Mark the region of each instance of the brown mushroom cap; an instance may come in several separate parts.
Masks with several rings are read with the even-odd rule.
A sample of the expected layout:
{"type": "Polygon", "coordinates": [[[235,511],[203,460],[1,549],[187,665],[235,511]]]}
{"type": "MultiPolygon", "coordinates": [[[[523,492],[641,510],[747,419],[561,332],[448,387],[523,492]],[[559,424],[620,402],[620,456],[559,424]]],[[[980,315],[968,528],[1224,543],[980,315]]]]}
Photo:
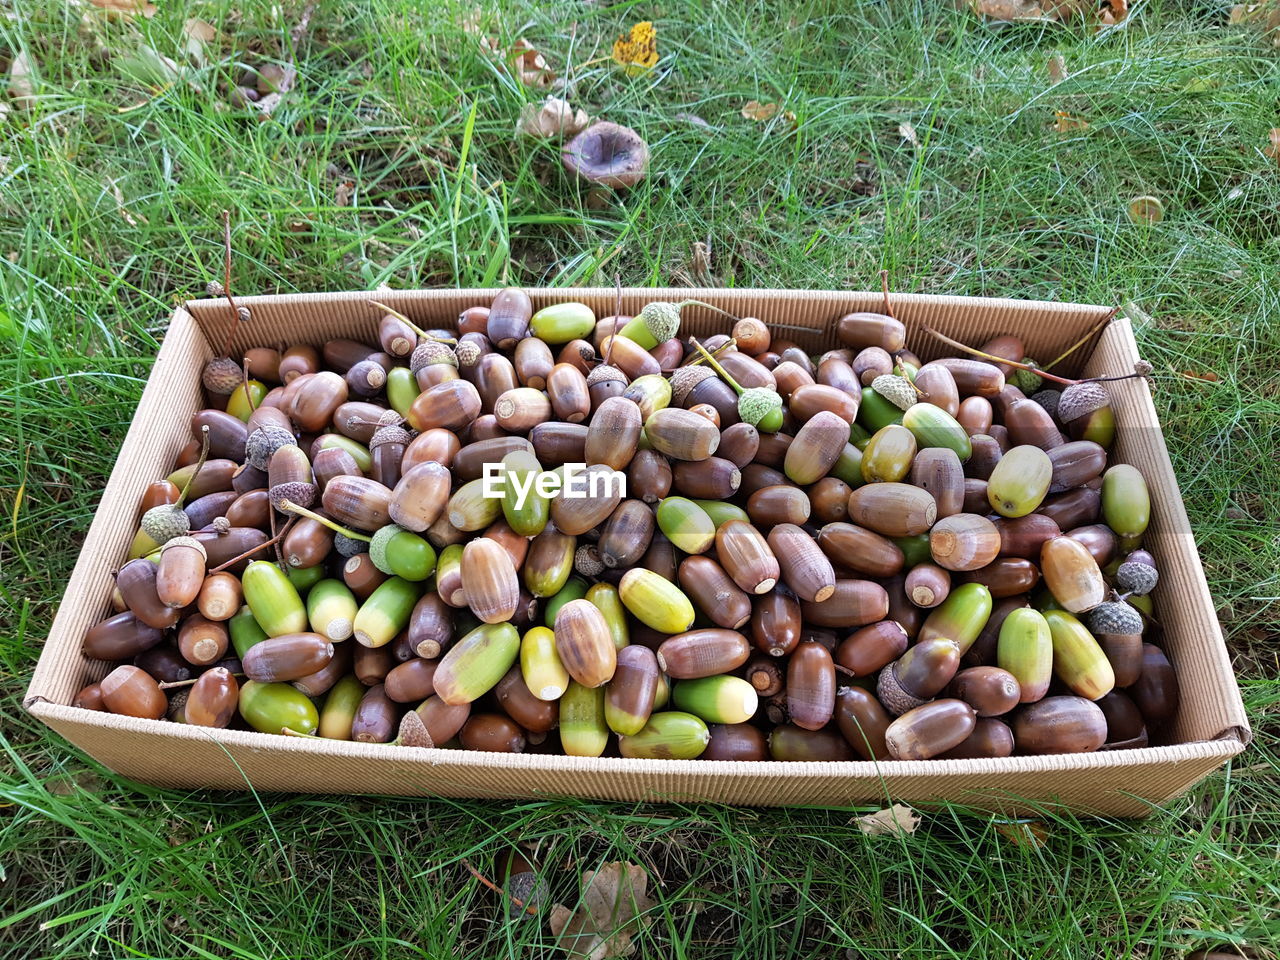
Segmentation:
{"type": "Polygon", "coordinates": [[[563,149],[562,160],[567,170],[592,183],[615,188],[630,188],[643,179],[647,171],[649,152],[647,145],[633,129],[610,122],[602,121],[592,125],[573,138],[563,149]]]}

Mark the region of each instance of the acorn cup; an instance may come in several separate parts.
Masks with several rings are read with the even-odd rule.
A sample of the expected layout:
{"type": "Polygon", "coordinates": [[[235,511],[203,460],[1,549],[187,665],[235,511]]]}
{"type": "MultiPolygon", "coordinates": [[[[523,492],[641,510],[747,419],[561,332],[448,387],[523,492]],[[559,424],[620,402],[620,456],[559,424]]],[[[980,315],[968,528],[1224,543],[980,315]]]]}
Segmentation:
{"type": "Polygon", "coordinates": [[[749,595],[767,594],[774,588],[780,576],[780,566],[767,541],[754,526],[742,520],[727,520],[717,528],[715,538],[716,553],[721,565],[739,588],[749,595]]]}
{"type": "Polygon", "coordinates": [[[607,687],[605,701],[605,720],[610,730],[622,736],[638,734],[644,727],[654,708],[659,675],[659,670],[654,652],[645,646],[631,645],[618,651],[616,669],[607,687]]]}
{"type": "Polygon", "coordinates": [[[1063,535],[1046,541],[1041,547],[1040,566],[1045,584],[1059,604],[1070,612],[1077,613],[1090,610],[1102,603],[1106,596],[1106,585],[1099,566],[1087,548],[1077,540],[1063,535]]]}
{"type": "Polygon", "coordinates": [[[937,504],[926,490],[904,483],[887,482],[870,484],[854,490],[850,498],[849,507],[850,519],[855,523],[887,537],[899,537],[912,536],[929,531],[937,519],[937,504]]]}
{"type": "Polygon", "coordinates": [[[731,672],[746,662],[750,654],[750,645],[742,634],[732,630],[719,628],[707,628],[680,633],[662,642],[657,651],[657,661],[660,670],[673,679],[697,679],[731,672]]]}
{"type": "Polygon", "coordinates": [[[793,593],[803,601],[818,602],[828,599],[835,593],[836,579],[833,567],[814,539],[802,528],[793,524],[783,523],[773,527],[768,534],[767,543],[779,563],[782,580],[793,593]]]}
{"type": "Polygon", "coordinates": [[[680,563],[678,571],[678,583],[697,608],[705,612],[709,619],[720,627],[736,629],[745,625],[750,618],[752,610],[750,597],[736,584],[716,561],[706,556],[690,556],[680,563]]]}
{"type": "Polygon", "coordinates": [[[103,706],[111,713],[145,719],[159,719],[165,716],[168,706],[167,698],[155,680],[140,668],[130,665],[119,665],[98,683],[103,706]]]}
{"type": "Polygon", "coordinates": [[[949,684],[958,670],[962,652],[955,642],[946,638],[933,638],[919,641],[898,659],[881,670],[877,680],[877,694],[880,701],[891,714],[900,715],[937,695],[949,684]]]}
{"type": "MultiPolygon", "coordinates": [[[[787,665],[786,686],[787,707],[792,723],[807,730],[820,730],[828,724],[834,713],[836,694],[835,670],[831,654],[820,644],[808,640],[796,647],[787,665]]],[[[680,689],[677,684],[677,696],[680,689]]]]}
{"type": "Polygon", "coordinates": [[[268,638],[256,644],[244,655],[242,662],[246,676],[251,680],[264,683],[295,680],[323,669],[334,655],[334,645],[327,638],[315,633],[295,633],[268,638]]]}
{"type": "Polygon", "coordinates": [[[999,532],[991,521],[980,515],[969,513],[960,513],[938,520],[931,529],[929,539],[931,553],[936,563],[951,571],[971,571],[984,567],[998,556],[1001,542],[999,532]]]}
{"type": "MultiPolygon", "coordinates": [[[[829,411],[820,411],[802,425],[788,449],[784,461],[784,472],[789,479],[800,485],[806,485],[816,482],[828,473],[842,452],[849,438],[849,421],[829,411]]],[[[906,460],[909,468],[910,456],[906,460]]]]}
{"type": "Polygon", "coordinates": [[[569,601],[556,612],[554,631],[556,652],[561,663],[575,681],[585,687],[594,688],[608,682],[615,672],[617,661],[617,649],[604,616],[597,607],[587,599],[569,601]]]}
{"type": "Polygon", "coordinates": [[[483,623],[496,624],[509,620],[515,612],[519,599],[520,583],[510,557],[500,545],[491,540],[482,538],[469,542],[463,549],[461,570],[463,591],[469,608],[483,623]]]}
{"type": "Polygon", "coordinates": [[[602,529],[597,546],[600,558],[606,568],[628,568],[636,564],[650,545],[656,525],[654,512],[649,506],[638,500],[623,500],[612,513],[602,529]]]}
{"type": "Polygon", "coordinates": [[[1012,725],[1018,752],[1037,754],[1083,753],[1096,751],[1106,742],[1107,734],[1106,716],[1096,703],[1079,696],[1053,696],[1025,706],[1014,715],[1012,725]]]}
{"type": "Polygon", "coordinates": [[[959,699],[942,699],[919,705],[898,717],[885,731],[885,742],[891,757],[900,760],[927,760],[953,749],[966,740],[975,729],[977,717],[972,707],[959,699]]]}

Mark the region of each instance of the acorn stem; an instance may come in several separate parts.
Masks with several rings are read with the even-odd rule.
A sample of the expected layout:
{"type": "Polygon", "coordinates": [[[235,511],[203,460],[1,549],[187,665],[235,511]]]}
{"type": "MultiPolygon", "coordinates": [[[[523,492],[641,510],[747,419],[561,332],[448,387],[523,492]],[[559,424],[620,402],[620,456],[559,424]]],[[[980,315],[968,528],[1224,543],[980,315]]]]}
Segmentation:
{"type": "Polygon", "coordinates": [[[335,532],[352,539],[367,543],[371,542],[372,538],[355,532],[309,509],[296,504],[287,499],[283,499],[278,508],[283,512],[287,512],[313,520],[322,524],[335,532]]]}
{"type": "Polygon", "coordinates": [[[710,354],[695,337],[690,337],[690,341],[696,349],[701,355],[712,367],[735,391],[738,395],[742,395],[744,390],[723,368],[711,353],[710,354]]]}
{"type": "MultiPolygon", "coordinates": [[[[200,677],[190,679],[181,681],[163,682],[158,683],[158,687],[163,690],[187,687],[191,686],[198,682],[200,677]]],[[[246,675],[242,673],[232,674],[236,677],[242,677],[246,675]]]]}
{"type": "Polygon", "coordinates": [[[271,538],[207,571],[209,574],[220,572],[253,555],[258,552],[279,542],[286,536],[295,520],[291,518],[283,528],[271,538]]]}
{"type": "Polygon", "coordinates": [[[1119,311],[1119,308],[1114,308],[1105,315],[1079,340],[1053,361],[1045,365],[1044,369],[1049,369],[1060,363],[1085,344],[1098,332],[1112,321],[1119,311]]]}
{"type": "Polygon", "coordinates": [[[242,365],[242,383],[248,405],[249,405],[251,413],[256,412],[256,406],[253,400],[249,389],[248,380],[248,358],[244,357],[242,365]]]}
{"type": "Polygon", "coordinates": [[[1037,367],[993,355],[969,346],[944,335],[927,325],[923,325],[921,329],[927,333],[955,348],[972,355],[994,363],[1007,365],[1019,369],[1031,371],[1045,379],[1067,386],[1072,386],[1082,382],[1057,376],[1037,367]]]}
{"type": "Polygon", "coordinates": [[[697,305],[705,307],[732,319],[737,320],[738,318],[733,314],[715,306],[700,300],[692,299],[687,299],[676,304],[677,308],[682,310],[686,305],[697,305]]]}
{"type": "Polygon", "coordinates": [[[405,323],[419,337],[429,341],[455,345],[458,341],[454,338],[442,338],[434,337],[428,334],[405,315],[381,302],[369,300],[369,304],[384,311],[405,323]]]}
{"type": "Polygon", "coordinates": [[[316,735],[294,730],[288,727],[281,727],[281,735],[304,738],[315,739],[326,739],[316,735]]]}
{"type": "Polygon", "coordinates": [[[889,296],[888,269],[882,269],[880,272],[883,300],[886,315],[893,319],[897,319],[893,312],[890,302],[889,296]]]}
{"type": "Polygon", "coordinates": [[[201,453],[191,477],[186,482],[175,505],[179,508],[183,506],[189,489],[206,463],[210,447],[210,433],[208,424],[203,424],[201,428],[202,432],[202,444],[201,453]]]}

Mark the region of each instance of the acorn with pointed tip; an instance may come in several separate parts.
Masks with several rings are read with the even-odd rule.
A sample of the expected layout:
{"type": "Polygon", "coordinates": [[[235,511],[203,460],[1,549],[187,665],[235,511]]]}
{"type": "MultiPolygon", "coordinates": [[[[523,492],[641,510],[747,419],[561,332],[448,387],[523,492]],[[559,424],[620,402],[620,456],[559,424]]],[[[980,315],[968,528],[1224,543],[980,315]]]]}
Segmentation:
{"type": "Polygon", "coordinates": [[[916,390],[906,378],[893,374],[881,374],[873,379],[871,386],[874,391],[901,410],[908,410],[918,402],[918,395],[916,390]]]}

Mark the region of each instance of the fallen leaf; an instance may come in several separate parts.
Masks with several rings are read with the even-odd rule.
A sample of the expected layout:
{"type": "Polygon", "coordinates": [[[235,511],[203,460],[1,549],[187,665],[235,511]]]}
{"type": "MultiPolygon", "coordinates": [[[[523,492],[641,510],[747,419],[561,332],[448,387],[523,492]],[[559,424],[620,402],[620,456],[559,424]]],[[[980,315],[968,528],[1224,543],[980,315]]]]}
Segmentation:
{"type": "Polygon", "coordinates": [[[631,863],[614,862],[605,864],[597,871],[583,871],[581,903],[572,911],[560,904],[553,905],[549,918],[549,924],[559,946],[570,957],[591,960],[631,956],[637,949],[631,937],[652,921],[646,914],[655,904],[647,895],[648,876],[643,867],[631,863]]]}
{"type": "Polygon", "coordinates": [[[1263,149],[1264,154],[1280,162],[1280,128],[1271,128],[1269,132],[1269,146],[1263,149]]]}
{"type": "Polygon", "coordinates": [[[1021,821],[996,823],[996,830],[1015,845],[1032,849],[1036,849],[1046,846],[1049,836],[1049,830],[1043,822],[1031,820],[1021,821]]]}
{"type": "Polygon", "coordinates": [[[142,223],[147,223],[149,222],[145,217],[133,214],[127,209],[122,192],[117,183],[111,182],[110,188],[116,203],[118,212],[127,223],[132,226],[138,226],[142,223]]]}
{"type": "Polygon", "coordinates": [[[205,21],[192,18],[185,21],[183,27],[184,51],[199,67],[207,64],[206,47],[217,40],[217,29],[205,21]]]}
{"type": "Polygon", "coordinates": [[[549,97],[538,104],[526,103],[522,109],[516,130],[517,135],[527,136],[544,139],[559,136],[573,136],[589,125],[590,119],[586,113],[580,109],[575,111],[567,101],[556,97],[549,97]]]}
{"type": "Polygon", "coordinates": [[[1057,84],[1063,81],[1068,75],[1064,57],[1060,53],[1051,57],[1047,64],[1048,73],[1052,84],[1057,84]]]}
{"type": "Polygon", "coordinates": [[[1128,213],[1131,220],[1135,223],[1153,224],[1162,221],[1164,212],[1162,203],[1157,197],[1146,195],[1133,198],[1128,205],[1128,213]]]}
{"type": "Polygon", "coordinates": [[[922,818],[909,806],[895,804],[890,807],[859,817],[855,821],[863,833],[871,836],[884,835],[904,836],[915,832],[922,818]]]}
{"type": "Polygon", "coordinates": [[[353,181],[344,181],[339,183],[335,191],[335,204],[339,207],[346,207],[350,205],[355,186],[353,181]]]}
{"type": "Polygon", "coordinates": [[[1200,372],[1188,370],[1180,371],[1181,376],[1185,378],[1206,382],[1219,382],[1220,379],[1218,375],[1212,371],[1202,371],[1200,372]]]}
{"type": "Polygon", "coordinates": [[[1126,20],[1129,12],[1128,5],[1128,0],[1106,0],[1098,15],[1100,23],[1104,26],[1114,26],[1126,20]]]}
{"type": "Polygon", "coordinates": [[[703,130],[710,131],[714,128],[704,119],[696,114],[685,112],[674,113],[672,118],[703,130]]]}
{"type": "Polygon", "coordinates": [[[157,6],[145,0],[88,0],[92,5],[104,11],[107,15],[123,19],[130,19],[136,16],[147,18],[153,17],[157,11],[157,6]]]}
{"type": "Polygon", "coordinates": [[[556,73],[551,69],[546,60],[527,40],[521,38],[516,42],[507,58],[513,64],[516,77],[525,86],[536,88],[548,88],[556,78],[556,73]]]}
{"type": "Polygon", "coordinates": [[[141,43],[134,53],[116,58],[113,62],[122,73],[140,84],[150,87],[164,87],[178,79],[181,69],[174,60],[159,53],[153,48],[141,43]]]}
{"type": "Polygon", "coordinates": [[[971,0],[971,6],[979,15],[992,20],[1008,22],[1042,21],[1057,19],[1053,15],[1047,12],[1034,0],[971,0]]]}
{"type": "Polygon", "coordinates": [[[1053,128],[1056,132],[1063,133],[1086,130],[1089,126],[1089,122],[1082,118],[1071,116],[1067,111],[1055,111],[1055,121],[1053,128]]]}
{"type": "Polygon", "coordinates": [[[915,129],[913,125],[907,122],[901,122],[898,127],[899,136],[918,149],[921,145],[915,129]]]}
{"type": "Polygon", "coordinates": [[[783,111],[779,104],[773,102],[762,104],[754,99],[745,104],[740,114],[745,118],[762,122],[766,122],[780,113],[792,127],[796,126],[796,115],[790,110],[783,111]]]}
{"type": "Polygon", "coordinates": [[[35,78],[32,63],[27,52],[23,51],[16,56],[10,63],[8,91],[17,106],[30,107],[35,98],[35,78]]]}
{"type": "Polygon", "coordinates": [[[614,43],[612,50],[612,59],[623,68],[628,75],[635,76],[651,70],[659,62],[656,31],[651,21],[642,21],[632,26],[628,34],[621,35],[614,43]]]}
{"type": "Polygon", "coordinates": [[[259,94],[284,94],[290,91],[296,84],[297,70],[290,64],[267,63],[258,68],[256,85],[259,94]]]}

